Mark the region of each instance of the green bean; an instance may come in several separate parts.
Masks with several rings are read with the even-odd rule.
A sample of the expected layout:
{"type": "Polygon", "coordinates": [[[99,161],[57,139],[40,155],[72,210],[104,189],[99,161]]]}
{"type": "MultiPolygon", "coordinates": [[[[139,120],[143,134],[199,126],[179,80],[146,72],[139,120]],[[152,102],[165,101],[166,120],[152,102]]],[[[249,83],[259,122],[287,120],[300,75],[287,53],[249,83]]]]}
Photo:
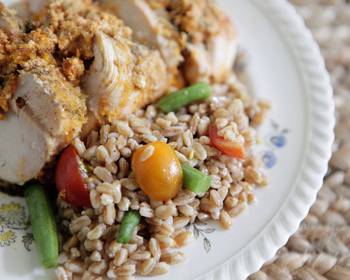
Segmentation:
{"type": "Polygon", "coordinates": [[[159,101],[158,106],[162,112],[168,113],[169,112],[175,111],[182,107],[187,105],[195,101],[203,100],[208,98],[211,94],[211,87],[207,83],[203,82],[199,82],[191,86],[174,92],[169,95],[164,97],[159,101]]]}
{"type": "Polygon", "coordinates": [[[50,203],[45,193],[43,186],[38,183],[30,183],[26,188],[24,192],[28,208],[29,214],[31,221],[32,230],[41,263],[45,268],[49,268],[57,266],[58,256],[58,237],[56,223],[50,203]]]}
{"type": "Polygon", "coordinates": [[[182,166],[184,182],[185,187],[186,187],[193,192],[197,194],[202,194],[206,192],[207,192],[210,187],[212,182],[212,178],[209,176],[200,171],[199,170],[192,167],[189,164],[185,163],[182,166]]]}
{"type": "Polygon", "coordinates": [[[121,223],[119,233],[117,238],[117,242],[121,243],[126,244],[129,242],[132,237],[133,232],[135,228],[140,222],[140,214],[136,211],[127,211],[129,212],[125,213],[121,223]]]}

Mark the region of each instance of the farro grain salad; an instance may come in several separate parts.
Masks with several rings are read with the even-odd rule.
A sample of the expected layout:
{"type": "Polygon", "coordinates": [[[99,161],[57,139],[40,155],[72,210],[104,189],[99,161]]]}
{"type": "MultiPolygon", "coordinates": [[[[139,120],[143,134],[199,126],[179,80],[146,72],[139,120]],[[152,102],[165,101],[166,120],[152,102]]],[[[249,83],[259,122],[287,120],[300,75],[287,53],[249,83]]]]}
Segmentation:
{"type": "Polygon", "coordinates": [[[9,189],[14,185],[23,185],[31,220],[33,233],[41,262],[45,268],[55,268],[57,279],[132,279],[136,275],[158,275],[167,273],[170,266],[181,262],[185,257],[181,250],[193,237],[187,226],[197,221],[216,220],[221,227],[229,230],[233,218],[254,201],[254,188],[267,185],[267,180],[260,168],[260,160],[253,152],[258,139],[256,129],[264,120],[270,104],[252,98],[238,78],[242,67],[237,57],[238,41],[234,27],[226,15],[210,0],[111,0],[101,1],[79,0],[24,1],[11,9],[0,3],[0,179],[9,189]],[[239,67],[236,72],[233,67],[235,60],[239,67]]]}

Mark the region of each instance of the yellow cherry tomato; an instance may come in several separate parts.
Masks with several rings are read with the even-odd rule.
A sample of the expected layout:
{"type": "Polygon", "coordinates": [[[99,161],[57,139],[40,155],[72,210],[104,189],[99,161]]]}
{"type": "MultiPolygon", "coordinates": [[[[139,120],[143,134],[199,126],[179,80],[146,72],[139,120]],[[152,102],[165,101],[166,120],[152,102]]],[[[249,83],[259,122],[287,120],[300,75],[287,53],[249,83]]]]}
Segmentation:
{"type": "Polygon", "coordinates": [[[162,142],[155,142],[146,145],[136,150],[133,155],[132,162],[132,168],[135,175],[136,181],[141,189],[152,199],[155,200],[166,201],[176,196],[182,185],[183,181],[183,177],[181,165],[174,151],[170,145],[162,142]]]}

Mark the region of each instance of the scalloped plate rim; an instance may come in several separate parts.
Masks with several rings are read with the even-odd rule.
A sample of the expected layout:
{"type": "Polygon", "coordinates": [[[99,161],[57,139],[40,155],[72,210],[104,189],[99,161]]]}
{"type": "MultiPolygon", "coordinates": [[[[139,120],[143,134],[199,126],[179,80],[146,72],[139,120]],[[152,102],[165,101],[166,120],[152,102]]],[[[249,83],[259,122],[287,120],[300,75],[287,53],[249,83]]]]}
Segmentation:
{"type": "Polygon", "coordinates": [[[309,124],[307,128],[311,130],[306,137],[308,153],[303,155],[302,162],[304,168],[295,181],[291,190],[282,205],[269,222],[263,227],[262,231],[234,254],[221,263],[218,268],[201,273],[195,280],[228,279],[244,279],[250,274],[256,271],[275,254],[277,250],[285,244],[290,236],[297,230],[300,223],[307,213],[315,199],[318,191],[321,187],[323,176],[326,172],[328,161],[331,155],[331,147],[334,137],[333,130],[335,121],[334,116],[334,104],[332,98],[332,90],[329,77],[324,64],[319,48],[312,38],[310,31],[306,28],[302,20],[297,14],[294,8],[287,1],[277,0],[250,0],[264,15],[269,14],[269,20],[278,26],[276,29],[286,43],[295,58],[304,81],[303,86],[308,86],[308,120],[309,124]],[[292,220],[287,223],[282,219],[286,215],[292,220]],[[318,115],[323,109],[324,115],[318,115]],[[322,151],[321,155],[316,152],[322,151]]]}
{"type": "MultiPolygon", "coordinates": [[[[326,151],[318,163],[318,168],[321,170],[319,174],[313,176],[314,187],[300,179],[311,174],[311,169],[315,168],[316,164],[314,166],[307,164],[305,170],[300,174],[286,200],[270,222],[263,229],[250,243],[243,247],[235,254],[222,263],[220,267],[203,273],[194,279],[199,280],[222,279],[228,272],[230,279],[244,279],[261,268],[264,263],[272,258],[276,253],[298,229],[299,225],[306,216],[312,205],[316,200],[317,193],[322,188],[323,176],[327,173],[328,163],[331,156],[332,144],[334,140],[334,135],[333,131],[335,124],[333,92],[329,75],[325,67],[325,63],[320,51],[319,47],[313,38],[311,32],[306,26],[303,20],[297,13],[294,7],[288,1],[274,0],[267,0],[263,3],[259,0],[251,0],[263,13],[267,13],[273,17],[268,20],[281,24],[277,29],[287,42],[288,46],[299,59],[300,67],[306,72],[311,71],[303,76],[309,81],[309,85],[317,79],[311,77],[311,72],[317,73],[317,78],[321,78],[322,87],[317,88],[317,95],[321,96],[327,101],[316,98],[319,104],[311,110],[314,114],[316,107],[320,109],[323,106],[329,110],[326,118],[315,122],[319,125],[322,124],[327,132],[322,135],[324,138],[317,146],[321,144],[326,151]],[[302,209],[297,209],[302,213],[294,217],[293,225],[288,230],[281,220],[281,216],[288,212],[294,212],[288,204],[292,203],[291,198],[301,199],[296,193],[304,183],[310,188],[307,194],[310,203],[302,209]],[[268,242],[270,247],[269,251],[261,252],[261,246],[268,242]],[[250,256],[254,252],[259,252],[259,256],[255,255],[255,261],[249,260],[250,256]],[[286,34],[292,35],[293,39],[299,38],[293,42],[286,38],[286,34]],[[285,231],[285,233],[273,237],[274,231],[285,231]],[[308,54],[308,59],[312,59],[315,64],[306,61],[305,55],[308,54]],[[304,39],[302,47],[300,44],[300,38],[304,39]],[[271,241],[277,236],[278,240],[271,241]]],[[[316,146],[316,142],[320,141],[321,137],[312,140],[308,134],[308,143],[309,147],[316,146]]],[[[314,157],[309,155],[304,155],[303,160],[303,164],[314,157]]],[[[315,97],[316,86],[307,98],[315,97]]],[[[314,123],[313,130],[318,129],[314,123]]]]}

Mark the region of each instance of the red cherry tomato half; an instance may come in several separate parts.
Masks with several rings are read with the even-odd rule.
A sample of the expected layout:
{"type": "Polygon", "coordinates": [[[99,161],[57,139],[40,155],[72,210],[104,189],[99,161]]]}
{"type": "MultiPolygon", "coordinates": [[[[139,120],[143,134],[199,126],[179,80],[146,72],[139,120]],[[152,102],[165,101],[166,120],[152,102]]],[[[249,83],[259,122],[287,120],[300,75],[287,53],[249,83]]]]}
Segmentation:
{"type": "Polygon", "coordinates": [[[245,157],[245,153],[244,146],[241,144],[235,143],[231,141],[227,140],[222,137],[218,135],[218,130],[216,126],[214,125],[210,125],[209,128],[208,132],[210,140],[211,140],[211,144],[223,153],[229,156],[240,159],[244,159],[245,157]]]}
{"type": "Polygon", "coordinates": [[[60,196],[66,201],[74,206],[79,207],[91,207],[91,205],[88,188],[84,181],[82,173],[82,163],[74,147],[70,146],[64,150],[59,159],[56,166],[55,177],[56,187],[58,191],[60,196]]]}

